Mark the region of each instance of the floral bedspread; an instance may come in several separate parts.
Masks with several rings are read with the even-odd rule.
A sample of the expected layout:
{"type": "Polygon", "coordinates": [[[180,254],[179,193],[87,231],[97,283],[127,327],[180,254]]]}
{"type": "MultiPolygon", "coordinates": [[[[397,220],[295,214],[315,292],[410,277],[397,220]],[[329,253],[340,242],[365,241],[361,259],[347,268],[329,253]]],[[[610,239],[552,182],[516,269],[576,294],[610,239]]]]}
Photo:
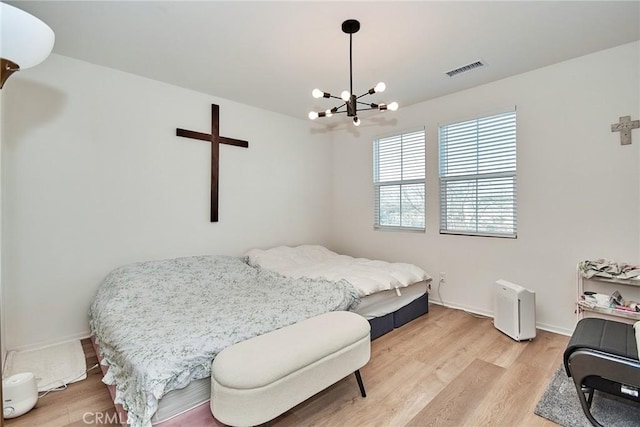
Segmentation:
{"type": "Polygon", "coordinates": [[[90,323],[92,332],[101,348],[108,371],[102,382],[116,386],[116,403],[120,403],[129,413],[129,421],[132,426],[147,426],[158,407],[158,400],[169,391],[185,387],[192,380],[209,377],[212,360],[218,352],[230,345],[329,311],[348,310],[360,303],[356,289],[346,281],[335,282],[320,280],[286,278],[274,272],[249,266],[242,258],[218,256],[198,256],[133,264],[116,269],[105,278],[90,309],[90,323]]]}

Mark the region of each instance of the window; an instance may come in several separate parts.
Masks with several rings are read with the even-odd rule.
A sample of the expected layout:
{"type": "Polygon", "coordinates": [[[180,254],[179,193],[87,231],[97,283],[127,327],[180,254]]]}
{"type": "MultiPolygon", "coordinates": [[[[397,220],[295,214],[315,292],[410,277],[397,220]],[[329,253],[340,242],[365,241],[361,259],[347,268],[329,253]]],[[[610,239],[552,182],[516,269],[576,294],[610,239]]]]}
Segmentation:
{"type": "Polygon", "coordinates": [[[425,131],[423,130],[381,138],[374,141],[374,170],[375,214],[374,228],[383,229],[397,229],[421,231],[425,231],[425,131]]]}
{"type": "Polygon", "coordinates": [[[440,154],[439,165],[440,187],[440,233],[477,235],[515,238],[517,234],[516,207],[516,111],[511,111],[502,114],[441,126],[439,130],[439,144],[440,154]]]}

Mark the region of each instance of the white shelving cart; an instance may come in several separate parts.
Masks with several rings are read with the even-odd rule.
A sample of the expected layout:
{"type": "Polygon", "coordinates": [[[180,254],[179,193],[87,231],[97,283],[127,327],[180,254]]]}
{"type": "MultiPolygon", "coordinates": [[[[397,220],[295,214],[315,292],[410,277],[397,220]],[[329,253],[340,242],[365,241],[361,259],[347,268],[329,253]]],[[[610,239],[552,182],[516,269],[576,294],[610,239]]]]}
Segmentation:
{"type": "Polygon", "coordinates": [[[608,295],[612,294],[617,290],[626,301],[634,301],[640,304],[640,280],[636,278],[632,279],[627,279],[607,278],[595,276],[588,278],[583,277],[582,273],[578,269],[577,292],[578,299],[576,304],[577,308],[576,311],[578,320],[584,317],[599,317],[632,324],[640,320],[640,312],[635,312],[612,308],[598,307],[600,306],[589,307],[582,303],[584,292],[590,291],[608,295]]]}

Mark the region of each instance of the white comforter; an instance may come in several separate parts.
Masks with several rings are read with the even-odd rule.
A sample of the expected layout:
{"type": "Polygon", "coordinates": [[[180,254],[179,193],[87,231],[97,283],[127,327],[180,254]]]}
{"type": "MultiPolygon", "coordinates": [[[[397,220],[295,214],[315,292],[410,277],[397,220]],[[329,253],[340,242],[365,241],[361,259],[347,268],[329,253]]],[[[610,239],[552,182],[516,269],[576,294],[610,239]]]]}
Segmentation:
{"type": "Polygon", "coordinates": [[[345,255],[340,255],[322,246],[314,245],[302,245],[295,247],[281,246],[265,250],[253,249],[246,253],[249,264],[277,272],[285,276],[295,278],[305,277],[310,278],[322,278],[334,281],[344,279],[353,285],[358,291],[360,296],[366,296],[377,292],[405,287],[420,281],[430,281],[431,277],[426,272],[416,265],[405,263],[393,263],[363,258],[355,258],[345,255]]]}

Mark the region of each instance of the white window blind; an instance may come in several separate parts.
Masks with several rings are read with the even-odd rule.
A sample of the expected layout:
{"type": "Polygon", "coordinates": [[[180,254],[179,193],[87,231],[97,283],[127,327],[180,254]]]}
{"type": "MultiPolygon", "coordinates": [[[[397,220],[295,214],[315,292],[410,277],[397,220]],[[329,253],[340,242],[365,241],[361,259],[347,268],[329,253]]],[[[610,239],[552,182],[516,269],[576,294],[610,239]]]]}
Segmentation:
{"type": "Polygon", "coordinates": [[[375,205],[374,214],[374,228],[383,228],[425,231],[425,130],[416,131],[378,139],[374,141],[374,178],[375,205]]]}
{"type": "Polygon", "coordinates": [[[465,234],[516,238],[517,233],[516,172],[516,111],[510,111],[502,114],[441,126],[439,132],[440,219],[440,233],[465,234]]]}

